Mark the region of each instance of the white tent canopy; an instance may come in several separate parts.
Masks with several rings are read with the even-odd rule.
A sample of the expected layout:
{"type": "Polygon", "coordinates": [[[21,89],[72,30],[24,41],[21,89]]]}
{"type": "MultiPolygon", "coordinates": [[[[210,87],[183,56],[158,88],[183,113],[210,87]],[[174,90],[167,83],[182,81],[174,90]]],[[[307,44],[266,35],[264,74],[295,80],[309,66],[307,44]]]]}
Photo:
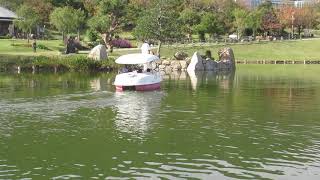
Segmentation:
{"type": "Polygon", "coordinates": [[[129,54],[121,56],[115,61],[118,64],[145,64],[151,62],[156,61],[160,60],[158,59],[160,58],[154,55],[148,54],[129,54]]]}

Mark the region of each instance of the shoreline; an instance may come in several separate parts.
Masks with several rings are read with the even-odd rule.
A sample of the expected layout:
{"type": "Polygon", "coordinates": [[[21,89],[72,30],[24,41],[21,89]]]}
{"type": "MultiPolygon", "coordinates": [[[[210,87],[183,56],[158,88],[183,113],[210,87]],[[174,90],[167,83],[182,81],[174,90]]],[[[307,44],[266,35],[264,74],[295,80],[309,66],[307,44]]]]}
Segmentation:
{"type": "MultiPolygon", "coordinates": [[[[50,57],[46,56],[32,56],[10,55],[0,55],[0,72],[56,72],[86,72],[108,72],[112,71],[117,70],[120,66],[114,62],[114,58],[109,56],[108,60],[99,61],[95,61],[84,56],[80,54],[81,55],[55,56],[50,57]]],[[[309,65],[320,64],[320,60],[235,60],[236,64],[251,64],[268,65],[272,64],[276,65],[291,64],[309,65]]],[[[168,61],[174,61],[169,59],[164,59],[168,61]]]]}
{"type": "Polygon", "coordinates": [[[236,60],[236,64],[262,64],[260,65],[268,64],[276,64],[274,65],[279,64],[320,64],[320,60],[255,60],[257,61],[249,60],[236,60]]]}
{"type": "Polygon", "coordinates": [[[114,62],[113,58],[109,58],[108,60],[100,61],[95,61],[91,59],[84,56],[77,55],[65,56],[54,56],[50,57],[46,56],[16,56],[12,55],[8,56],[4,56],[0,55],[0,72],[34,72],[69,72],[109,72],[118,69],[119,65],[114,62]]]}

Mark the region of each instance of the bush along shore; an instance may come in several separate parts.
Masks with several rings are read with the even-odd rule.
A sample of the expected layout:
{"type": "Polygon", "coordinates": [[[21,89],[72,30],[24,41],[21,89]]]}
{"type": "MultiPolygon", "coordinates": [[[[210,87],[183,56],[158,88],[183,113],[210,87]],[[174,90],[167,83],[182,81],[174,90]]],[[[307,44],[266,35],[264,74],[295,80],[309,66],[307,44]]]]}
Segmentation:
{"type": "Polygon", "coordinates": [[[38,56],[0,56],[0,71],[3,72],[19,72],[17,73],[24,72],[61,72],[70,71],[79,72],[102,71],[112,71],[117,69],[120,67],[114,61],[114,59],[109,57],[108,60],[98,61],[93,60],[84,56],[73,55],[69,56],[60,56],[56,57],[38,56]]]}

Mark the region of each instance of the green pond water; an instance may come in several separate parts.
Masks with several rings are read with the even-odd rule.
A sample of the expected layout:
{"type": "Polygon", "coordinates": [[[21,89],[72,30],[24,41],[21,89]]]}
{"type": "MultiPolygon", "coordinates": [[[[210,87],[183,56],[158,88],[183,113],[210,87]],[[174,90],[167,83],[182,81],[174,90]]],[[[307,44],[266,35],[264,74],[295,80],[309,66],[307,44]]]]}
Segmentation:
{"type": "Polygon", "coordinates": [[[163,77],[162,90],[151,92],[116,92],[112,84],[115,74],[0,74],[0,179],[119,179],[124,178],[145,179],[320,179],[320,65],[240,65],[234,74],[214,75],[209,73],[185,74],[174,73],[163,77]]]}

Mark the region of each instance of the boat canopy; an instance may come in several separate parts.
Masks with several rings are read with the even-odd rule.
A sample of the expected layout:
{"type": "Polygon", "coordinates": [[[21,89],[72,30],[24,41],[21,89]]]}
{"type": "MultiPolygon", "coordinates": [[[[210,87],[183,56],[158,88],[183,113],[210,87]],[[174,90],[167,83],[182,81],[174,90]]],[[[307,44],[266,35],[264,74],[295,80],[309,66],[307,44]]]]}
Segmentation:
{"type": "Polygon", "coordinates": [[[129,54],[121,56],[115,61],[118,64],[145,64],[151,62],[156,61],[160,60],[158,59],[160,58],[154,55],[148,54],[142,54],[136,53],[138,54],[129,54]]]}

